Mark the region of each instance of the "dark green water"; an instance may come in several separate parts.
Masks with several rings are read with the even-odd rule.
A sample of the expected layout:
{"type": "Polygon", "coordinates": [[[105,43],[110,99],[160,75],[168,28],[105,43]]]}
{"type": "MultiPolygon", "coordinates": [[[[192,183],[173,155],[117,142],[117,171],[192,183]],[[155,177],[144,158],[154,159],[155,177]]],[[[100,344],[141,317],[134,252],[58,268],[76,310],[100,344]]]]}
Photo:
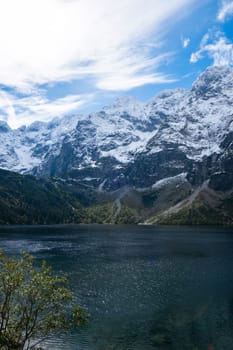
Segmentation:
{"type": "Polygon", "coordinates": [[[47,349],[60,350],[148,350],[156,349],[199,350],[204,349],[233,350],[233,229],[211,228],[168,227],[158,228],[141,226],[137,227],[125,226],[86,226],[18,227],[0,228],[0,246],[11,254],[18,255],[20,251],[25,250],[33,254],[37,260],[46,259],[56,272],[65,272],[69,274],[72,286],[76,293],[77,301],[87,308],[92,315],[90,323],[87,327],[74,334],[56,336],[47,343],[47,349]]]}

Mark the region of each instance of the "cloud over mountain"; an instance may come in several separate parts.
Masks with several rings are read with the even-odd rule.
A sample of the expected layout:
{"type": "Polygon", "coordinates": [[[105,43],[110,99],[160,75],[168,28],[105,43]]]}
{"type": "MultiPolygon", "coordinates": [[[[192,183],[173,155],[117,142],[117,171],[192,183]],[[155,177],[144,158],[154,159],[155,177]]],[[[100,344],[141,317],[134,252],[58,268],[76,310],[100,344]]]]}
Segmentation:
{"type": "Polygon", "coordinates": [[[71,1],[59,0],[42,0],[35,2],[28,0],[9,0],[0,5],[0,48],[1,52],[0,73],[0,83],[9,86],[15,87],[21,91],[28,91],[33,85],[84,78],[93,78],[98,87],[114,90],[124,89],[128,86],[140,85],[166,79],[162,74],[154,73],[154,69],[160,64],[159,60],[151,55],[151,35],[153,35],[153,46],[158,48],[161,44],[164,23],[174,21],[174,17],[179,11],[192,2],[191,0],[171,0],[167,3],[161,0],[146,0],[120,0],[113,2],[102,0],[95,2],[88,0],[71,1]],[[121,78],[117,79],[120,71],[121,78]]]}
{"type": "Polygon", "coordinates": [[[223,22],[228,18],[232,16],[233,16],[233,1],[224,1],[218,13],[217,18],[220,22],[223,22]]]}

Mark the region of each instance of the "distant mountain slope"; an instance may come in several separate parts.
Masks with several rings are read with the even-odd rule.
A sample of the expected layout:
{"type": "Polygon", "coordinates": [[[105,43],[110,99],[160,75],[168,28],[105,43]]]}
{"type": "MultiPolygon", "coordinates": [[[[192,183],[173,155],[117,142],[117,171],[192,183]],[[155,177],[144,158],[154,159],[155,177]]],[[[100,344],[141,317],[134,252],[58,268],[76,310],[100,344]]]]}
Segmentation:
{"type": "Polygon", "coordinates": [[[225,157],[228,140],[232,138],[233,126],[233,69],[224,67],[213,67],[206,70],[197,80],[190,91],[182,90],[172,90],[161,93],[144,106],[131,99],[120,99],[111,107],[105,108],[100,112],[79,119],[77,126],[62,142],[59,152],[55,154],[50,152],[39,166],[32,169],[32,173],[41,176],[57,176],[65,178],[76,178],[79,182],[96,188],[104,183],[102,188],[107,191],[115,190],[125,185],[139,187],[151,185],[161,179],[184,173],[196,174],[196,168],[202,168],[202,173],[197,175],[198,178],[205,180],[204,172],[212,173],[221,171],[223,158],[225,157]],[[211,167],[206,162],[211,162],[211,167]]]}
{"type": "Polygon", "coordinates": [[[122,208],[121,212],[117,213],[117,207],[112,196],[99,195],[92,191],[84,190],[71,183],[67,184],[57,179],[52,179],[48,180],[42,179],[37,179],[33,176],[29,175],[22,175],[4,170],[0,170],[0,225],[11,224],[64,224],[73,223],[77,224],[82,223],[134,223],[138,222],[138,218],[132,209],[125,207],[122,208]]]}
{"type": "Polygon", "coordinates": [[[165,210],[158,213],[154,217],[153,215],[145,222],[149,224],[196,225],[218,225],[233,226],[233,189],[227,192],[217,191],[214,190],[205,183],[183,200],[165,210]]]}
{"type": "MultiPolygon", "coordinates": [[[[147,222],[156,223],[160,222],[221,223],[231,224],[232,214],[231,204],[233,183],[233,69],[228,67],[210,67],[198,77],[190,90],[178,89],[161,92],[145,105],[128,97],[118,99],[112,106],[103,108],[100,112],[54,119],[48,123],[36,122],[28,127],[22,127],[17,130],[11,130],[5,122],[0,122],[0,167],[7,170],[33,175],[44,180],[36,180],[31,177],[16,188],[16,196],[20,202],[15,201],[11,187],[7,187],[7,198],[2,208],[7,204],[9,209],[29,201],[30,205],[23,206],[24,210],[42,207],[39,198],[46,194],[49,208],[54,205],[59,214],[53,222],[96,222],[147,222]],[[210,203],[205,195],[200,195],[191,202],[189,198],[207,183],[206,193],[215,193],[217,200],[210,203]],[[37,203],[27,193],[27,186],[39,186],[34,192],[42,193],[36,197],[37,203]],[[205,219],[199,221],[202,212],[206,212],[205,219]],[[21,198],[20,190],[25,194],[21,198]],[[52,177],[57,180],[46,180],[52,177]]],[[[19,181],[15,173],[13,181],[19,181]]],[[[5,183],[2,190],[3,197],[5,183]]]]}
{"type": "Polygon", "coordinates": [[[64,193],[61,188],[57,188],[52,182],[44,180],[39,180],[31,176],[24,176],[8,171],[0,170],[0,224],[40,224],[59,223],[80,222],[82,217],[82,209],[77,199],[68,192],[64,193]]]}
{"type": "Polygon", "coordinates": [[[219,184],[214,181],[202,185],[196,188],[191,186],[184,174],[159,181],[151,187],[137,190],[127,187],[108,194],[83,188],[72,181],[65,182],[55,178],[50,180],[38,179],[30,175],[22,175],[0,169],[0,224],[45,224],[90,223],[128,223],[133,224],[137,223],[156,224],[210,224],[233,225],[233,187],[224,192],[219,190],[219,184]]]}
{"type": "Polygon", "coordinates": [[[190,91],[181,89],[164,91],[145,104],[140,103],[131,98],[120,98],[112,106],[103,108],[100,112],[87,115],[81,115],[58,118],[48,123],[36,122],[28,127],[22,127],[17,130],[11,130],[5,122],[1,122],[0,129],[0,167],[5,169],[22,173],[29,173],[44,177],[53,176],[76,178],[94,187],[98,186],[105,180],[104,189],[110,190],[132,182],[130,176],[133,168],[133,174],[137,173],[138,165],[142,158],[154,161],[161,160],[167,169],[165,176],[159,168],[159,174],[153,177],[154,182],[160,178],[184,171],[194,164],[214,155],[219,156],[225,151],[224,142],[228,135],[233,132],[233,69],[226,67],[210,67],[196,80],[190,91]],[[168,162],[163,161],[164,158],[168,158],[168,162]]]}

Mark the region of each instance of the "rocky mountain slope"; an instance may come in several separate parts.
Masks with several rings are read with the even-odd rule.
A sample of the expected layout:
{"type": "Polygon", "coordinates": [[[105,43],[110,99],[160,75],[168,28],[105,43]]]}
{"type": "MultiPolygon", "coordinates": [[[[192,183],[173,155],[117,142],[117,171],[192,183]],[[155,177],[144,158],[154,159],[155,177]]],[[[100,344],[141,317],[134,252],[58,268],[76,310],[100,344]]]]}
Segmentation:
{"type": "Polygon", "coordinates": [[[0,224],[42,224],[57,223],[80,222],[82,215],[82,209],[80,204],[75,196],[67,192],[63,191],[62,187],[55,186],[51,181],[37,179],[32,176],[23,176],[16,173],[3,170],[0,170],[0,224]]]}
{"type": "MultiPolygon", "coordinates": [[[[5,122],[0,122],[0,167],[23,174],[32,174],[38,177],[56,177],[68,183],[93,192],[99,195],[106,192],[110,193],[119,213],[123,204],[137,211],[142,221],[154,222],[163,221],[169,216],[174,218],[180,210],[195,205],[196,201],[206,203],[221,213],[222,203],[231,199],[233,186],[233,70],[228,67],[210,67],[196,80],[190,90],[168,90],[159,94],[146,104],[141,103],[127,97],[119,99],[110,107],[106,107],[97,113],[58,118],[48,123],[37,122],[27,127],[11,130],[5,122]],[[197,196],[192,200],[185,201],[199,189],[202,194],[204,183],[207,193],[216,193],[218,200],[207,201],[208,196],[197,196]],[[179,210],[166,211],[180,202],[179,210]]],[[[228,212],[226,222],[231,221],[231,216],[228,212]]]]}
{"type": "Polygon", "coordinates": [[[138,216],[131,209],[124,207],[118,214],[114,200],[110,194],[98,196],[92,191],[84,191],[77,186],[53,179],[39,179],[29,175],[23,175],[16,173],[3,170],[0,170],[0,225],[7,224],[54,224],[87,223],[138,223],[138,216]]]}

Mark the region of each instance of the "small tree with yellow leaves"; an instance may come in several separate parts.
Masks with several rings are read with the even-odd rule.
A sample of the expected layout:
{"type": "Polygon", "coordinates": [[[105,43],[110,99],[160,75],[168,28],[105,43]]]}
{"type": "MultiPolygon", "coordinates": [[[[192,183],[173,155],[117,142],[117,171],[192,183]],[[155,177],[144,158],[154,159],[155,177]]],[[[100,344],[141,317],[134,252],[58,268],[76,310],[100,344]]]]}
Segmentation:
{"type": "Polygon", "coordinates": [[[57,276],[53,275],[52,270],[44,261],[39,268],[34,266],[34,259],[29,253],[24,253],[20,259],[8,257],[3,251],[0,251],[0,350],[22,350],[39,349],[40,344],[44,341],[52,334],[59,331],[66,331],[71,328],[85,324],[88,317],[82,308],[73,303],[73,295],[68,286],[67,279],[63,276],[57,276]]]}

